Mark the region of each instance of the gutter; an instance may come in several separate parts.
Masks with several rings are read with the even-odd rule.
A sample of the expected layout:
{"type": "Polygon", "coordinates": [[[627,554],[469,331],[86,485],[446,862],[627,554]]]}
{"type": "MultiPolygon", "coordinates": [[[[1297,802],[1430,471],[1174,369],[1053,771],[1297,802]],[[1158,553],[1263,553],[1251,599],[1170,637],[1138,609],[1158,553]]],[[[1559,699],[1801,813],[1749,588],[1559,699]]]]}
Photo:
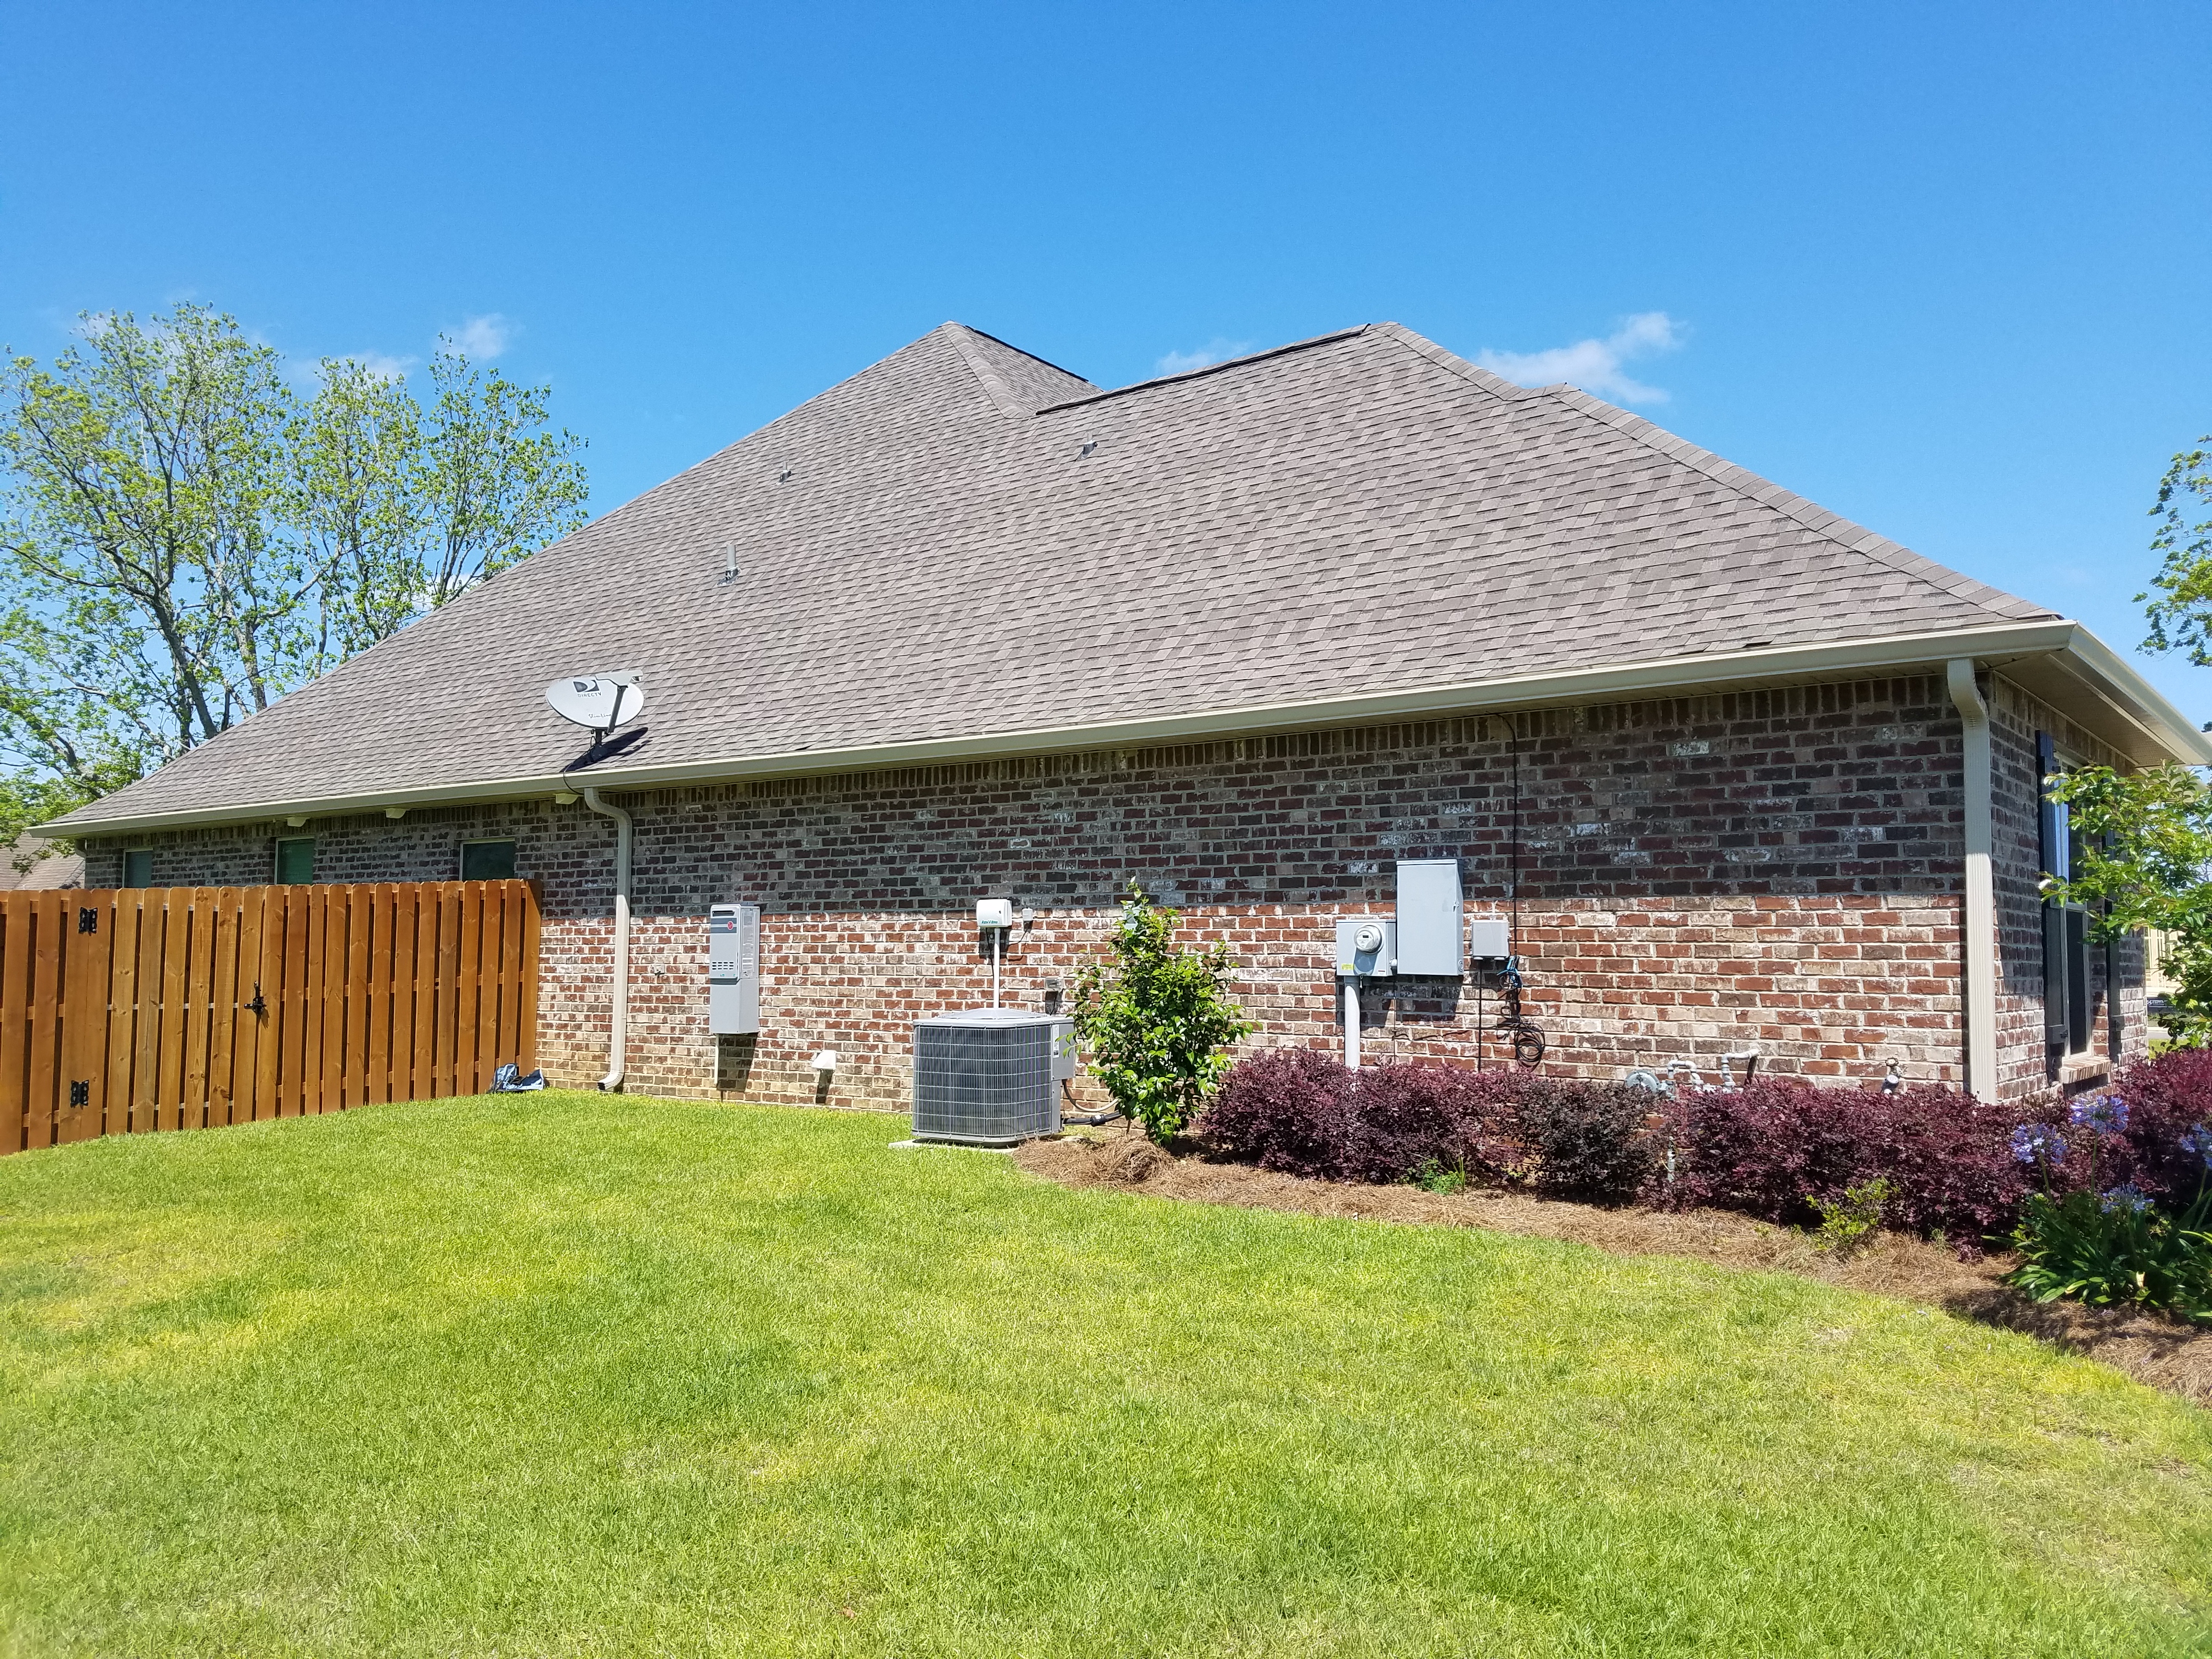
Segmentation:
{"type": "Polygon", "coordinates": [[[612,994],[609,1070],[597,1085],[601,1091],[619,1092],[624,1081],[629,992],[630,893],[634,841],[634,822],[629,811],[602,801],[597,787],[581,790],[583,803],[594,812],[614,820],[617,827],[614,877],[612,994]]]}
{"type": "Polygon", "coordinates": [[[1963,991],[1965,1093],[1994,1100],[1998,1090],[1996,1034],[1996,947],[1993,877],[1992,738],[1988,708],[1977,684],[1974,661],[1960,657],[1947,664],[1948,688],[1963,726],[1964,886],[1960,954],[1963,991]]]}
{"type": "Polygon", "coordinates": [[[684,784],[882,770],[1025,755],[1149,745],[1204,738],[1531,708],[1915,670],[1936,671],[1959,656],[2002,665],[2028,658],[2051,662],[2076,704],[2087,697],[2098,719],[2082,721],[2138,763],[2166,758],[2212,765],[2212,742],[2126,663],[2076,622],[2056,619],[1929,634],[1896,635],[1812,646],[1673,656],[1604,667],[1485,679],[1370,695],[1225,708],[1177,715],[837,748],[769,752],[341,795],[106,817],[92,806],[36,828],[40,835],[103,835],[264,820],[283,816],[338,817],[409,807],[568,796],[583,784],[629,790],[684,784]]]}

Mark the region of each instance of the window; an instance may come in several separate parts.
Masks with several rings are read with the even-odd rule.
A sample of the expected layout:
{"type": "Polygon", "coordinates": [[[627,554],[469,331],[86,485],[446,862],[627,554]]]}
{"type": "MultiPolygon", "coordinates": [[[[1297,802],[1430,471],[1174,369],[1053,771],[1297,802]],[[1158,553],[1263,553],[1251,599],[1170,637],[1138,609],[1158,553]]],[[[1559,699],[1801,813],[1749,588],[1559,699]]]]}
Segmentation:
{"type": "Polygon", "coordinates": [[[460,878],[465,880],[511,879],[515,875],[515,843],[512,839],[464,842],[461,847],[460,878]]]}
{"type": "MultiPolygon", "coordinates": [[[[2090,1046],[2094,1020],[2085,908],[2047,900],[2043,906],[2044,983],[2047,1040],[2055,1055],[2062,1058],[2087,1052],[2090,1046]]],[[[2044,872],[2062,881],[2069,878],[2080,849],[2079,837],[2072,824],[2069,805],[2046,798],[2042,801],[2040,851],[2044,872]]],[[[2070,769],[2071,762],[2060,755],[2051,733],[2037,734],[2039,771],[2045,789],[2070,769]]]]}
{"type": "Polygon", "coordinates": [[[301,884],[313,883],[315,874],[315,840],[311,836],[278,839],[276,848],[275,882],[280,884],[301,884]]]}
{"type": "Polygon", "coordinates": [[[154,884],[152,872],[153,854],[151,849],[131,849],[125,852],[123,885],[130,889],[149,888],[154,884]]]}

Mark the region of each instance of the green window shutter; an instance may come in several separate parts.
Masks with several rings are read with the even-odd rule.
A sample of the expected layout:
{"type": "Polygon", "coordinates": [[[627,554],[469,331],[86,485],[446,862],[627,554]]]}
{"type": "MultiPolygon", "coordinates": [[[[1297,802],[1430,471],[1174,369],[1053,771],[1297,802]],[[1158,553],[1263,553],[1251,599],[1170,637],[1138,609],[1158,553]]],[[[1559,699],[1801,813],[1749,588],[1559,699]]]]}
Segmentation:
{"type": "Polygon", "coordinates": [[[511,879],[515,875],[515,842],[512,840],[468,841],[462,844],[460,874],[463,880],[511,879]]]}
{"type": "Polygon", "coordinates": [[[280,884],[301,884],[313,883],[315,878],[315,840],[312,837],[283,838],[277,842],[275,880],[280,884]]]}

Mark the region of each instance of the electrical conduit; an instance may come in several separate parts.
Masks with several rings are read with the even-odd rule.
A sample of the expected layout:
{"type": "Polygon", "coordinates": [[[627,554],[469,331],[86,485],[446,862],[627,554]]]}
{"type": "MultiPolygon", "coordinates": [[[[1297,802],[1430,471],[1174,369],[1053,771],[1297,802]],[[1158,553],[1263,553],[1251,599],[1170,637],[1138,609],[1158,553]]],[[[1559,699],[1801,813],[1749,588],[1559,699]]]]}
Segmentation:
{"type": "Polygon", "coordinates": [[[603,801],[596,787],[585,787],[580,797],[590,810],[615,822],[617,831],[613,904],[613,975],[609,1070],[597,1085],[603,1091],[619,1091],[624,1080],[629,1002],[629,957],[634,824],[629,811],[603,801]]]}

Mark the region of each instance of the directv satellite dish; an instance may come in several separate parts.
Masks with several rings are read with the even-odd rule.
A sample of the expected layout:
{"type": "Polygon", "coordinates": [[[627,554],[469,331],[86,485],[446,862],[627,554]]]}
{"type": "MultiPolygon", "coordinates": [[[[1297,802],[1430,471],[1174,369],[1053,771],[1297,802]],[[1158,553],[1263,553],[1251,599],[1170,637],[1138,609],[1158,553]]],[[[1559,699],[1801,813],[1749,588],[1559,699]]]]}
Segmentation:
{"type": "Polygon", "coordinates": [[[603,734],[640,716],[646,702],[639,673],[627,672],[618,673],[572,676],[556,680],[546,688],[545,697],[552,709],[566,720],[603,734]]]}

